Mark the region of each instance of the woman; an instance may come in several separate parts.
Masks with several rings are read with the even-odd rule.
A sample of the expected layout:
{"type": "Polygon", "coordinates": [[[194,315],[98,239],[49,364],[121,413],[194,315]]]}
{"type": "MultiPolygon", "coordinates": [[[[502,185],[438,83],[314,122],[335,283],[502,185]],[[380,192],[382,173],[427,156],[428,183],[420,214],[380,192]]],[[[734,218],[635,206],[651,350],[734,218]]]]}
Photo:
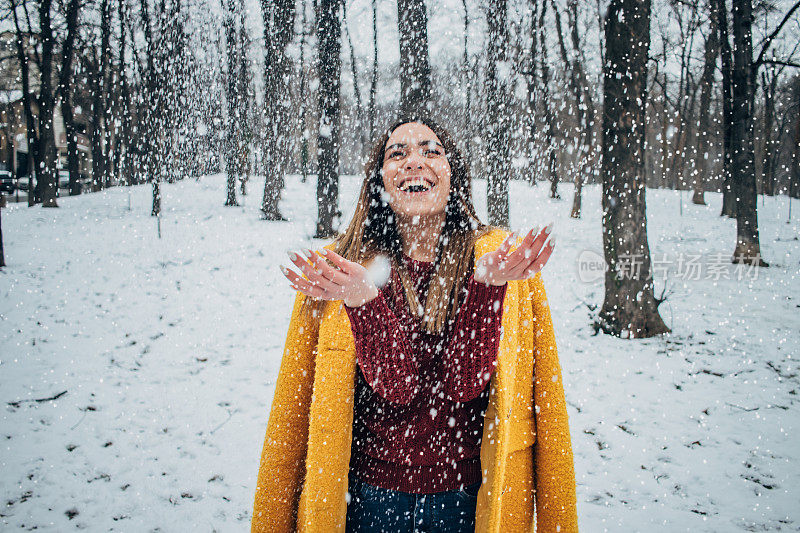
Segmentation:
{"type": "Polygon", "coordinates": [[[536,510],[536,526],[541,531],[577,531],[574,475],[565,404],[551,320],[539,271],[553,252],[554,238],[545,246],[551,227],[527,232],[514,251],[515,235],[480,223],[471,202],[471,183],[463,158],[448,134],[431,120],[416,118],[398,121],[375,145],[353,219],[345,232],[319,254],[304,250],[306,258],[292,252],[290,258],[301,274],[282,267],[283,272],[298,292],[267,429],[257,484],[252,531],[276,531],[531,531],[536,510]],[[388,281],[375,274],[382,259],[390,265],[388,281]]]}

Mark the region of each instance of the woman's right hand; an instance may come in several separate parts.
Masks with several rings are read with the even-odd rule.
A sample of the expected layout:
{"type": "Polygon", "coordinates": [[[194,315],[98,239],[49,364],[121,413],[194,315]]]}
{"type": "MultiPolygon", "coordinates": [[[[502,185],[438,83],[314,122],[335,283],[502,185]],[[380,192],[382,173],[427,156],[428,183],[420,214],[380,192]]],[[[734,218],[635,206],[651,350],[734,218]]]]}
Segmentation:
{"type": "Polygon", "coordinates": [[[327,249],[321,251],[324,257],[330,260],[336,268],[332,267],[318,254],[304,248],[303,252],[310,260],[306,261],[300,254],[293,252],[288,252],[291,261],[300,269],[307,279],[281,265],[281,271],[289,280],[294,288],[309,297],[326,300],[343,300],[348,307],[358,307],[376,298],[379,293],[376,286],[369,276],[366,268],[360,264],[350,261],[327,249]]]}

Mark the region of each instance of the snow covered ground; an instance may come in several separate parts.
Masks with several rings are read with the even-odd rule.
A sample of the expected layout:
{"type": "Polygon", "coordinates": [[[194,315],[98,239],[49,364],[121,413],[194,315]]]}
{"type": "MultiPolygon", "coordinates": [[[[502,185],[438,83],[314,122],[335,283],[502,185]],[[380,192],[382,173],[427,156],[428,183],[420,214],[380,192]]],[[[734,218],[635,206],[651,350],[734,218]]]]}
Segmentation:
{"type": "MultiPolygon", "coordinates": [[[[325,244],[311,239],[316,217],[315,182],[289,176],[283,206],[288,222],[259,221],[260,182],[253,182],[244,207],[225,208],[223,175],[165,185],[160,240],[150,210],[150,187],[143,186],[59,199],[59,210],[13,204],[2,212],[7,266],[0,273],[0,381],[2,393],[0,529],[52,531],[248,531],[258,461],[294,295],[277,268],[290,248],[325,244]]],[[[548,186],[533,187],[511,183],[513,228],[554,221],[559,246],[543,273],[552,309],[568,400],[577,474],[580,524],[583,531],[673,531],[800,530],[800,402],[800,245],[797,201],[793,223],[787,224],[787,197],[758,199],[762,252],[771,266],[739,279],[727,260],[734,245],[735,221],[719,218],[721,196],[707,193],[708,206],[694,206],[674,191],[647,190],[649,243],[655,260],[666,254],[674,270],[699,253],[703,276],[676,270],[667,275],[668,297],[660,312],[674,333],[660,338],[633,341],[592,334],[588,306],[602,303],[603,281],[580,281],[577,267],[579,255],[602,254],[599,186],[585,187],[583,219],[569,219],[572,185],[560,185],[563,201],[547,199],[548,186]],[[719,279],[703,279],[715,264],[723,265],[719,279]]],[[[343,178],[341,207],[349,221],[360,180],[343,178]]],[[[485,220],[485,182],[475,182],[477,210],[485,220]]],[[[656,287],[659,294],[666,278],[659,274],[656,287]]]]}

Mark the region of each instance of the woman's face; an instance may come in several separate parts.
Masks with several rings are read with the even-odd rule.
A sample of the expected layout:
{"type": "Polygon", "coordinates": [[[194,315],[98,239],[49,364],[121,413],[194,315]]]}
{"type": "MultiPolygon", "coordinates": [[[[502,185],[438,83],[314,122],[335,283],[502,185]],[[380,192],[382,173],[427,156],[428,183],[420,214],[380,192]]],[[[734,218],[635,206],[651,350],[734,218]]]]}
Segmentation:
{"type": "Polygon", "coordinates": [[[414,121],[400,126],[392,132],[386,144],[382,170],[383,184],[388,196],[388,202],[394,213],[401,217],[426,216],[444,214],[450,191],[451,168],[440,139],[436,135],[428,126],[414,121]]]}

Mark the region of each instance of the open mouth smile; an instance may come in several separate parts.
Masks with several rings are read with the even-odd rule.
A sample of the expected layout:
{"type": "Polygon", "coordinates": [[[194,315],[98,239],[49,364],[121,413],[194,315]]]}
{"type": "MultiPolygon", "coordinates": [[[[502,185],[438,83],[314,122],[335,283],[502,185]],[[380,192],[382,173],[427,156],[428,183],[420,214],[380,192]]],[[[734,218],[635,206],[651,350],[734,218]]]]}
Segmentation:
{"type": "Polygon", "coordinates": [[[421,177],[409,177],[400,182],[398,189],[407,194],[423,194],[429,192],[436,186],[435,183],[428,179],[421,177]]]}

